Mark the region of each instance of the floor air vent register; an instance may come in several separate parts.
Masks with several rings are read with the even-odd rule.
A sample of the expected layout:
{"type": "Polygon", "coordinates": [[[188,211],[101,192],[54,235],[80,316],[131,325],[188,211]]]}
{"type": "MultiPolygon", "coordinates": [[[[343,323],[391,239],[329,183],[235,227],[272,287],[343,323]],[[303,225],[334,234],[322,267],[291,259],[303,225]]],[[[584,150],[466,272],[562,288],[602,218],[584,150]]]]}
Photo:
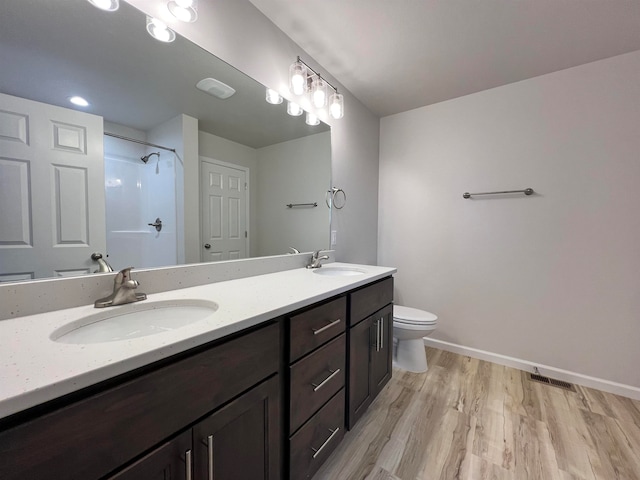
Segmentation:
{"type": "Polygon", "coordinates": [[[563,381],[547,377],[537,374],[533,373],[529,373],[529,379],[536,382],[541,383],[560,388],[566,390],[570,391],[575,392],[575,388],[573,384],[563,381]]]}

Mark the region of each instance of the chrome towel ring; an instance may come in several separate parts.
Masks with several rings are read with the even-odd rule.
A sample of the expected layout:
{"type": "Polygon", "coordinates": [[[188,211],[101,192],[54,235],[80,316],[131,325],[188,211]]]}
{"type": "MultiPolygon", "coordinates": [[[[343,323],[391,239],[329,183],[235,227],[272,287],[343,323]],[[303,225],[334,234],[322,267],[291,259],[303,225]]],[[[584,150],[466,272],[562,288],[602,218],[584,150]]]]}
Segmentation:
{"type": "Polygon", "coordinates": [[[332,187],[331,190],[328,190],[325,196],[325,201],[328,208],[331,208],[332,206],[337,209],[341,209],[345,206],[347,199],[346,194],[343,189],[332,187]],[[336,201],[336,199],[340,199],[338,198],[342,197],[342,201],[336,201]],[[339,195],[340,192],[343,195],[339,195]]]}

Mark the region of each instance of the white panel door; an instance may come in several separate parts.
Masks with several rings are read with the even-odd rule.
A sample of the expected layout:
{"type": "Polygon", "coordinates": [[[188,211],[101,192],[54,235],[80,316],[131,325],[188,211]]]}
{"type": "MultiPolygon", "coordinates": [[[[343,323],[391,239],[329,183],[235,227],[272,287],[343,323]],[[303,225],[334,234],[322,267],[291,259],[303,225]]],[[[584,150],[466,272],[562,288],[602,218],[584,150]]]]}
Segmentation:
{"type": "Polygon", "coordinates": [[[201,161],[202,219],[202,234],[201,257],[203,261],[214,261],[238,259],[247,257],[247,184],[246,171],[221,164],[201,161]]]}
{"type": "Polygon", "coordinates": [[[0,281],[65,276],[90,273],[97,266],[90,258],[91,253],[98,251],[106,254],[103,150],[103,122],[101,117],[3,94],[0,94],[0,281]]]}

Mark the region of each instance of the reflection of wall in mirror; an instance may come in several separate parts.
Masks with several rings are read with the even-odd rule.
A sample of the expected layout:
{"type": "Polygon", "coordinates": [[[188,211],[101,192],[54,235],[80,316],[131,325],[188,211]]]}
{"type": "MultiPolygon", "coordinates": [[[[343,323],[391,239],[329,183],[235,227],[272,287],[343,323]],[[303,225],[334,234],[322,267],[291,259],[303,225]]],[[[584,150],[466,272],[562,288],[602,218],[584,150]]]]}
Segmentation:
{"type": "Polygon", "coordinates": [[[258,149],[258,232],[260,240],[258,255],[262,256],[286,253],[290,245],[304,252],[327,248],[329,233],[326,227],[329,219],[329,211],[323,200],[331,182],[330,147],[330,132],[325,132],[258,149]],[[293,203],[317,203],[317,207],[307,207],[287,208],[286,205],[293,203]]]}

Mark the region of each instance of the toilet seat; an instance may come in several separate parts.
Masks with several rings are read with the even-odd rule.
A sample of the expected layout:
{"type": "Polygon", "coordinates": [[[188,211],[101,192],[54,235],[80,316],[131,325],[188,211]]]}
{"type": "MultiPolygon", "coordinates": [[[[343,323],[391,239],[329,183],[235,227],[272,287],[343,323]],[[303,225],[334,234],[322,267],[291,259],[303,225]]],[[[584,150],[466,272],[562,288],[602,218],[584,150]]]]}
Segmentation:
{"type": "Polygon", "coordinates": [[[409,307],[394,305],[393,312],[394,323],[409,325],[436,325],[438,317],[432,313],[409,307]]]}

